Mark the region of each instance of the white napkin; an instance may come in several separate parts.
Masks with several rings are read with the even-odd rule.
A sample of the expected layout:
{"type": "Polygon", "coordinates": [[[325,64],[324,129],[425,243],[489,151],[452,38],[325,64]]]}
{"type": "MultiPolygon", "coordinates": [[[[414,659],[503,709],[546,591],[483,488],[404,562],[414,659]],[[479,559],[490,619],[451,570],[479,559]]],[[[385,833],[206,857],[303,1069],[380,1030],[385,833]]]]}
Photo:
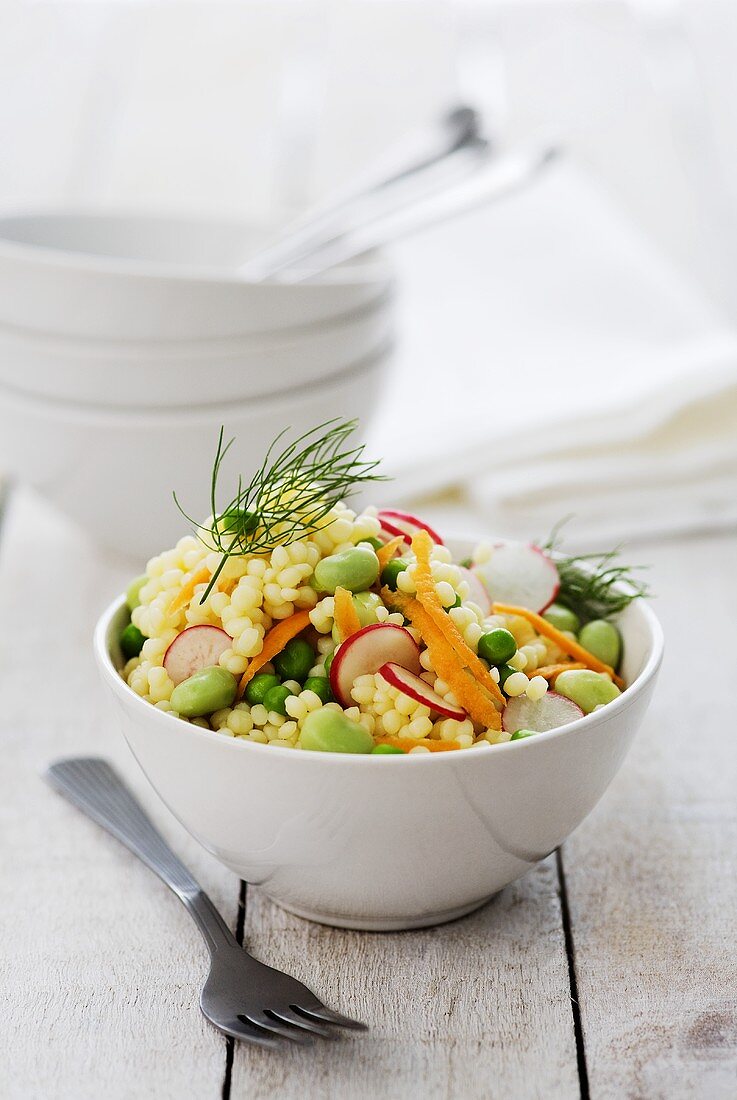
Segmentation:
{"type": "Polygon", "coordinates": [[[632,226],[590,179],[569,164],[561,164],[531,191],[402,245],[397,257],[403,297],[398,316],[401,341],[394,374],[370,437],[371,451],[382,455],[394,478],[381,495],[451,521],[454,510],[475,518],[477,527],[514,537],[542,536],[565,515],[576,514],[570,532],[580,541],[627,538],[737,523],[737,335],[687,276],[675,270],[632,226]]]}

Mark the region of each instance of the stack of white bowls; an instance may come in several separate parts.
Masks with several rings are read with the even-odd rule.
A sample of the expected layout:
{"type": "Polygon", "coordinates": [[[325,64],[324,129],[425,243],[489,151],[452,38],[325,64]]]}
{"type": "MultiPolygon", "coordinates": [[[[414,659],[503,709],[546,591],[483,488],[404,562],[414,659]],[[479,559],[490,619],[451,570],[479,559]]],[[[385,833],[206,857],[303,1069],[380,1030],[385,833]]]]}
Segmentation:
{"type": "Polygon", "coordinates": [[[237,440],[232,450],[232,470],[249,478],[273,438],[285,428],[297,435],[333,417],[359,417],[364,430],[375,405],[392,341],[392,287],[390,274],[380,256],[366,256],[315,281],[292,285],[243,283],[233,272],[259,243],[259,234],[240,225],[201,221],[80,214],[41,214],[0,218],[0,471],[33,485],[105,545],[141,559],[174,542],[187,528],[172,499],[173,489],[194,516],[208,513],[210,476],[220,427],[237,440]]]}

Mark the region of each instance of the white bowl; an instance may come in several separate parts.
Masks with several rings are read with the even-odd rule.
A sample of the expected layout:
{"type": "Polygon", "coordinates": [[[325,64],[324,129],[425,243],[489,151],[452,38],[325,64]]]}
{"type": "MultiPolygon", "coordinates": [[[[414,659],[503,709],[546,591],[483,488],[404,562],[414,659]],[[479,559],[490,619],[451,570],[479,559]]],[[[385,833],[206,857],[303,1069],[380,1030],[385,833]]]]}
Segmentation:
{"type": "Polygon", "coordinates": [[[387,295],[349,314],[308,326],[246,336],[192,340],[138,341],[91,339],[42,333],[0,325],[0,382],[24,393],[80,403],[118,406],[189,407],[206,399],[209,403],[275,394],[338,374],[375,355],[390,342],[393,324],[391,295],[387,295]]]}
{"type": "Polygon", "coordinates": [[[312,324],[358,310],[386,295],[392,279],[384,261],[372,254],[326,273],[315,281],[299,285],[251,284],[236,279],[233,268],[263,240],[265,231],[233,223],[153,216],[52,212],[0,217],[0,324],[52,335],[132,341],[180,340],[234,337],[312,324]]]}
{"type": "Polygon", "coordinates": [[[296,387],[277,397],[208,404],[205,385],[201,405],[187,409],[111,409],[25,396],[0,386],[0,469],[34,486],[105,546],[143,560],[180,538],[185,522],[173,503],[171,492],[176,490],[184,507],[195,517],[208,514],[210,477],[220,426],[237,441],[224,467],[224,484],[234,492],[238,472],[247,476],[259,466],[270,443],[286,427],[296,436],[333,417],[359,417],[364,432],[376,405],[388,356],[386,352],[322,383],[296,387]]]}
{"type": "MultiPolygon", "coordinates": [[[[177,818],[219,861],[250,883],[259,884],[274,901],[300,916],[337,926],[375,930],[421,927],[456,918],[478,907],[560,845],[597,803],[620,767],[649,702],[663,653],[662,631],[652,611],[642,600],[631,605],[619,619],[624,641],[623,675],[630,686],[614,703],[567,726],[523,740],[487,748],[411,756],[359,756],[295,751],[236,740],[180,722],[137,697],[116,672],[117,638],[128,617],[123,599],[107,608],[96,629],[94,645],[99,668],[115,700],[124,735],[148,779],[177,818]]],[[[460,558],[471,552],[472,542],[456,540],[449,544],[460,558]]]]}

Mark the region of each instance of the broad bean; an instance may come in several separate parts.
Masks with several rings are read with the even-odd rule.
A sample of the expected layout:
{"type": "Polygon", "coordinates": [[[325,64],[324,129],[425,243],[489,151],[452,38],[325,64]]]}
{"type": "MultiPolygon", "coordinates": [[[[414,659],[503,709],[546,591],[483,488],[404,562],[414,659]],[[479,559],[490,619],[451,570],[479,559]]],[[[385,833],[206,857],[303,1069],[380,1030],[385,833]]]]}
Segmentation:
{"type": "Polygon", "coordinates": [[[361,592],[371,587],[379,576],[379,563],[376,554],[370,547],[365,545],[350,548],[321,560],[315,568],[314,579],[318,589],[333,595],[338,586],[353,592],[361,592]]]}
{"type": "Polygon", "coordinates": [[[587,714],[591,713],[597,706],[610,703],[621,694],[619,688],[605,675],[588,670],[568,670],[559,674],[555,681],[555,691],[568,698],[575,703],[587,714]]]}
{"type": "Polygon", "coordinates": [[[359,724],[349,719],[339,711],[324,708],[310,712],[303,723],[300,739],[303,750],[346,753],[371,753],[375,747],[373,737],[359,724]]]}
{"type": "Polygon", "coordinates": [[[610,622],[599,619],[587,623],[581,630],[578,637],[580,644],[592,654],[616,670],[621,654],[621,637],[617,628],[610,622]]]}
{"type": "Polygon", "coordinates": [[[227,670],[219,666],[212,666],[200,670],[176,686],[171,695],[171,704],[175,711],[187,718],[201,717],[232,705],[235,699],[238,685],[235,676],[227,670]]]}

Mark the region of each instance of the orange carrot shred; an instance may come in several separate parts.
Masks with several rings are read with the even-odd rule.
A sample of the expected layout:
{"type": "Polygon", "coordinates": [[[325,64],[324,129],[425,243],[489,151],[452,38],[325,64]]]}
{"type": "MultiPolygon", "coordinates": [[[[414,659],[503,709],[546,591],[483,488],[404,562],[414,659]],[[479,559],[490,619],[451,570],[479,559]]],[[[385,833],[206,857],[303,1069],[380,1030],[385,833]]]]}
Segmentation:
{"type": "Polygon", "coordinates": [[[238,696],[241,697],[247,685],[259,670],[285,648],[286,644],[310,625],[309,610],[302,610],[279,622],[266,634],[261,652],[250,661],[239,682],[238,696]]]}
{"type": "Polygon", "coordinates": [[[497,730],[501,729],[501,718],[492,701],[462,665],[457,655],[423,606],[414,598],[385,588],[381,593],[385,601],[399,607],[419,631],[427,647],[436,673],[448,683],[460,704],[475,722],[484,727],[497,730]]]}
{"type": "Polygon", "coordinates": [[[379,563],[379,572],[381,573],[386,565],[393,557],[396,552],[404,543],[404,537],[400,535],[393,538],[376,552],[379,563]]]}
{"type": "Polygon", "coordinates": [[[590,670],[609,675],[618,687],[623,688],[624,682],[614,671],[610,666],[601,661],[574,640],[569,638],[540,615],[526,608],[503,604],[495,603],[493,609],[494,614],[515,615],[524,618],[534,626],[537,632],[555,642],[561,650],[590,670]]]}
{"type": "Polygon", "coordinates": [[[173,615],[187,605],[194,594],[195,589],[198,584],[208,581],[210,577],[210,571],[207,567],[203,566],[187,580],[180,590],[170,603],[168,610],[168,615],[173,615]]]}
{"type": "Polygon", "coordinates": [[[335,602],[334,609],[334,621],[337,628],[341,643],[361,629],[361,623],[354,605],[351,593],[338,585],[335,591],[334,598],[335,602]]]}
{"type": "Polygon", "coordinates": [[[427,748],[432,752],[447,751],[461,748],[460,744],[456,741],[422,740],[397,736],[387,736],[385,737],[377,738],[377,743],[389,745],[402,749],[406,752],[419,745],[427,748]]]}
{"type": "Polygon", "coordinates": [[[430,554],[433,543],[428,533],[422,529],[412,537],[412,547],[417,560],[415,578],[418,599],[432,620],[444,636],[460,660],[462,665],[470,669],[476,679],[495,700],[504,705],[506,701],[500,689],[486,667],[466,643],[462,635],[438,598],[430,566],[430,554]]]}
{"type": "Polygon", "coordinates": [[[561,672],[572,670],[582,670],[587,667],[581,662],[568,662],[566,663],[559,663],[541,667],[530,671],[530,676],[541,676],[552,683],[561,672]]]}

